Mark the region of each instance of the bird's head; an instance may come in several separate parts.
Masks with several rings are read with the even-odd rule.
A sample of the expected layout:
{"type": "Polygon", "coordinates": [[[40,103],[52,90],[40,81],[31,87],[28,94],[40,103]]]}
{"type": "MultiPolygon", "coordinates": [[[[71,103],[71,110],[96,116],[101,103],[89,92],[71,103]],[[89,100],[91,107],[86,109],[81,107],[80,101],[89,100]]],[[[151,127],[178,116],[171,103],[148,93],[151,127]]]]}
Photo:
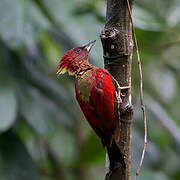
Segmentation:
{"type": "Polygon", "coordinates": [[[88,63],[88,55],[92,47],[95,43],[96,42],[95,40],[90,42],[87,45],[81,46],[76,47],[71,49],[67,52],[66,53],[62,58],[59,63],[59,67],[57,73],[58,74],[63,74],[67,72],[71,75],[73,75],[81,69],[83,65],[88,63]]]}

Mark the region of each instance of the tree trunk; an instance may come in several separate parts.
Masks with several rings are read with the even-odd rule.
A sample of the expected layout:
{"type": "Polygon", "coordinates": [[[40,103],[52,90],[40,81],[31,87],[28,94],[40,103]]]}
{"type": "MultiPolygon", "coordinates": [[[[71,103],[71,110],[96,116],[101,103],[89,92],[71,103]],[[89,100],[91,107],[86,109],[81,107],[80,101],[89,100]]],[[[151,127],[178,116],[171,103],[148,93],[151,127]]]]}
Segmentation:
{"type": "MultiPolygon", "coordinates": [[[[131,71],[132,51],[133,47],[132,36],[132,29],[131,24],[130,17],[126,0],[107,0],[107,4],[106,23],[105,27],[101,33],[100,37],[102,42],[104,54],[104,61],[105,67],[112,75],[118,82],[121,87],[131,86],[131,71]]],[[[120,113],[120,139],[119,143],[121,151],[125,158],[126,167],[124,170],[121,165],[115,167],[112,171],[106,174],[106,180],[130,180],[131,156],[131,143],[132,123],[133,111],[131,103],[131,88],[125,89],[121,91],[122,97],[121,95],[122,100],[119,111],[120,113]]],[[[133,0],[129,0],[131,8],[133,0]]]]}

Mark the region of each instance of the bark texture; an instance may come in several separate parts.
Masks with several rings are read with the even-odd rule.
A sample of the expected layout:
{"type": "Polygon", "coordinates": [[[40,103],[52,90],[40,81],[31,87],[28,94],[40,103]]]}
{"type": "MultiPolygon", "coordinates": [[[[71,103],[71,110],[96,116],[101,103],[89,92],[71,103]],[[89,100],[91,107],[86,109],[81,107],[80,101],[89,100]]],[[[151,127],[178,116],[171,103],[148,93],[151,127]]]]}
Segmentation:
{"type": "MultiPolygon", "coordinates": [[[[103,47],[104,59],[105,68],[109,71],[118,82],[121,87],[127,86],[131,86],[131,66],[133,45],[132,36],[132,30],[130,17],[126,0],[107,0],[106,24],[100,35],[103,47]]],[[[105,180],[130,180],[131,154],[131,141],[132,125],[133,109],[131,103],[131,88],[125,89],[121,91],[122,97],[121,95],[122,100],[119,111],[120,113],[120,139],[119,143],[121,151],[124,156],[126,165],[125,169],[118,163],[115,168],[110,172],[106,174],[105,180]]],[[[131,8],[133,1],[129,0],[131,8]]]]}

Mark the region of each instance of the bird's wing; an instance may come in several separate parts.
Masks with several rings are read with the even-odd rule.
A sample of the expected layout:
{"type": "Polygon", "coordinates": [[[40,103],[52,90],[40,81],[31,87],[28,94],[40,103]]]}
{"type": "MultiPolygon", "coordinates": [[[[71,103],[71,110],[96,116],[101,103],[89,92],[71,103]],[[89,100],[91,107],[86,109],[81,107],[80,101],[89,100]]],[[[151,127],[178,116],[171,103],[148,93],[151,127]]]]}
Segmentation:
{"type": "Polygon", "coordinates": [[[95,80],[93,83],[91,90],[90,100],[90,104],[93,108],[93,109],[92,113],[94,111],[98,114],[97,118],[99,118],[99,122],[97,122],[98,125],[98,123],[106,130],[112,130],[114,125],[114,86],[111,79],[111,75],[105,70],[100,68],[97,70],[96,71],[95,76],[95,80]]]}

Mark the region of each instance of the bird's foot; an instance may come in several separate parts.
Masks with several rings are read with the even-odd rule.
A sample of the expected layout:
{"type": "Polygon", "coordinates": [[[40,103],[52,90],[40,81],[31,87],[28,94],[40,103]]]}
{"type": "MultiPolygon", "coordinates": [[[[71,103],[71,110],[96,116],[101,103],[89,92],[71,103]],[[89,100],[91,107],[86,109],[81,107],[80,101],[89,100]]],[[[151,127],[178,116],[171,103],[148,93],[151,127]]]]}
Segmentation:
{"type": "Polygon", "coordinates": [[[121,87],[120,85],[116,88],[121,91],[122,90],[126,89],[130,89],[131,87],[132,86],[127,86],[121,87]]]}
{"type": "Polygon", "coordinates": [[[118,103],[122,103],[122,101],[121,97],[125,97],[125,95],[120,91],[122,90],[132,88],[129,86],[120,87],[118,83],[117,91],[117,95],[118,103]]]}

